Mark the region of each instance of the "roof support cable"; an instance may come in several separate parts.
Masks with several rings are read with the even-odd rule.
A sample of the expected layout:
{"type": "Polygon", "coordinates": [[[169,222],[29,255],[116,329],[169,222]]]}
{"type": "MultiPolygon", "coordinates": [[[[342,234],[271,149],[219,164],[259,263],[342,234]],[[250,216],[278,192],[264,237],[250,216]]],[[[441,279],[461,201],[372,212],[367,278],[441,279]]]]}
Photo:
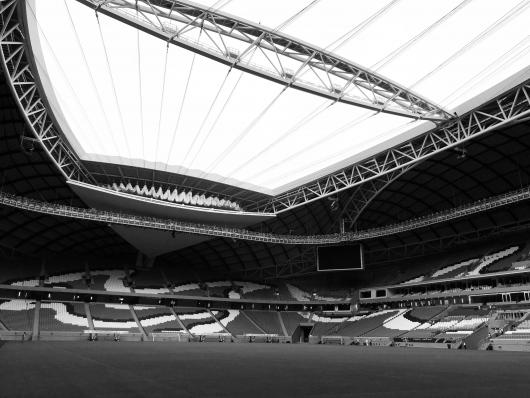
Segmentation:
{"type": "Polygon", "coordinates": [[[163,75],[162,82],[160,103],[158,121],[157,134],[155,152],[155,160],[154,167],[152,173],[152,184],[154,187],[155,177],[155,173],[157,169],[157,164],[159,144],[161,128],[161,124],[165,94],[165,90],[167,70],[168,59],[169,47],[169,40],[166,46],[165,58],[163,70],[163,75]]]}
{"type": "Polygon", "coordinates": [[[433,30],[449,19],[471,2],[473,0],[464,0],[447,13],[426,28],[415,36],[391,52],[371,66],[370,68],[375,71],[378,71],[396,58],[402,55],[405,51],[407,49],[415,43],[424,37],[433,30]]]}
{"type": "Polygon", "coordinates": [[[305,6],[292,16],[277,26],[274,30],[275,31],[280,31],[289,25],[296,19],[302,15],[304,13],[310,9],[320,1],[321,0],[312,0],[309,4],[305,6]]]}
{"type": "MultiPolygon", "coordinates": [[[[267,105],[241,132],[230,144],[222,153],[218,155],[214,161],[206,168],[205,174],[209,173],[225,159],[237,146],[248,134],[259,122],[278,100],[287,89],[290,86],[285,86],[267,105]]],[[[201,178],[203,178],[201,174],[201,178]]]]}
{"type": "Polygon", "coordinates": [[[119,119],[122,132],[127,151],[129,158],[133,158],[132,157],[129,144],[127,135],[125,130],[125,126],[122,111],[119,102],[114,78],[111,67],[110,60],[101,25],[98,12],[96,8],[96,16],[100,37],[105,55],[106,62],[107,66],[107,70],[110,78],[113,92],[115,105],[118,112],[119,119]]]}
{"type": "Polygon", "coordinates": [[[210,136],[224,112],[227,106],[232,98],[235,91],[245,72],[241,71],[239,76],[236,82],[232,88],[228,96],[221,109],[218,113],[212,124],[209,129],[204,139],[203,139],[199,148],[196,152],[190,163],[190,168],[192,167],[197,157],[201,152],[204,146],[208,140],[210,136]]]}
{"type": "MultiPolygon", "coordinates": [[[[205,144],[207,143],[210,136],[224,112],[227,106],[230,102],[236,89],[245,73],[246,72],[241,71],[240,74],[218,113],[205,136],[202,140],[200,145],[194,156],[191,161],[189,167],[191,169],[197,157],[201,152],[205,144]]],[[[217,98],[222,88],[221,87],[212,104],[208,113],[207,117],[203,121],[203,125],[212,110],[214,104],[217,100],[217,98]]],[[[252,50],[252,52],[249,57],[249,63],[253,57],[257,50],[257,47],[252,50]]],[[[231,66],[228,72],[229,74],[233,69],[231,66]]],[[[223,85],[228,77],[228,73],[224,80],[223,85]]],[[[199,132],[201,131],[203,126],[201,125],[199,132]]],[[[186,180],[185,178],[184,184],[186,180]]]]}
{"type": "MultiPolygon", "coordinates": [[[[209,108],[200,125],[196,133],[194,134],[192,142],[189,146],[179,168],[179,169],[186,168],[183,166],[188,158],[189,155],[196,143],[206,123],[209,118],[212,111],[220,95],[223,90],[232,69],[231,67],[226,74],[216,93],[216,94],[210,104],[209,108]]],[[[182,183],[184,184],[186,180],[182,183]]]]}
{"type": "Polygon", "coordinates": [[[221,181],[222,182],[232,177],[235,172],[242,169],[250,164],[254,161],[289,137],[305,125],[328,109],[338,101],[325,101],[313,109],[302,118],[293,125],[283,134],[282,134],[275,140],[257,153],[248,158],[245,162],[232,169],[221,181]]]}
{"type": "MultiPolygon", "coordinates": [[[[138,29],[136,30],[137,46],[137,59],[138,81],[139,96],[140,124],[140,129],[142,141],[141,145],[143,165],[146,169],[145,149],[144,128],[143,101],[142,84],[141,52],[140,45],[140,30],[138,29]]],[[[138,1],[136,1],[136,18],[140,17],[139,16],[138,5],[138,1]]]]}
{"type": "Polygon", "coordinates": [[[527,53],[530,51],[530,36],[526,36],[523,40],[519,41],[516,45],[489,64],[484,68],[441,100],[440,103],[445,104],[451,100],[451,103],[455,101],[467,92],[476,87],[480,82],[494,74],[498,73],[499,70],[506,68],[514,62],[522,58],[527,53]]]}
{"type": "Polygon", "coordinates": [[[98,89],[91,69],[85,52],[83,47],[69,8],[66,0],[63,0],[74,34],[76,41],[81,53],[86,71],[88,73],[91,86],[96,98],[103,117],[113,144],[121,162],[123,162],[120,149],[118,145],[112,132],[111,125],[100,94],[98,89]]]}
{"type": "Polygon", "coordinates": [[[317,142],[307,145],[288,157],[281,160],[273,164],[264,170],[261,169],[259,173],[255,173],[247,179],[251,180],[257,177],[262,174],[275,169],[282,166],[287,162],[303,154],[307,151],[312,149],[320,145],[328,140],[361,123],[375,116],[380,112],[377,111],[369,111],[362,114],[351,121],[347,123],[336,129],[331,133],[321,137],[317,142]]]}
{"type": "Polygon", "coordinates": [[[334,41],[325,47],[325,49],[334,52],[356,36],[373,22],[388,11],[401,0],[392,0],[373,14],[354,27],[334,41]]]}
{"type": "Polygon", "coordinates": [[[409,88],[412,89],[420,84],[452,62],[477,44],[485,38],[499,29],[503,25],[508,22],[514,17],[518,15],[526,8],[530,5],[529,0],[523,0],[520,2],[492,24],[482,31],[470,41],[455,52],[432,70],[413,83],[409,88]]]}
{"type": "MultiPolygon", "coordinates": [[[[186,84],[184,90],[182,99],[180,103],[177,119],[173,132],[169,149],[165,164],[165,171],[167,171],[169,164],[170,159],[173,149],[175,143],[175,139],[177,135],[183,110],[185,106],[187,94],[192,74],[194,69],[194,65],[197,53],[193,52],[192,59],[188,73],[186,84]]],[[[199,36],[202,32],[202,29],[199,34],[199,36]]]]}
{"type": "MultiPolygon", "coordinates": [[[[341,36],[323,48],[329,51],[334,52],[356,36],[366,28],[373,22],[383,15],[401,0],[391,0],[391,1],[364,20],[360,23],[356,25],[349,30],[341,36]]],[[[299,77],[302,77],[311,70],[307,69],[301,73],[299,77]]]]}
{"type": "MultiPolygon", "coordinates": [[[[36,17],[35,12],[29,3],[27,3],[28,9],[34,20],[38,30],[44,39],[44,41],[49,49],[55,63],[58,67],[67,85],[69,90],[77,105],[81,111],[81,113],[87,124],[90,127],[91,131],[97,131],[94,126],[88,112],[85,107],[84,103],[80,100],[79,96],[74,88],[72,83],[67,74],[65,70],[59,61],[58,57],[54,50],[43,29],[36,17]]],[[[39,73],[45,74],[50,81],[51,79],[47,71],[46,66],[41,63],[38,57],[34,57],[36,63],[39,68],[39,73]]]]}

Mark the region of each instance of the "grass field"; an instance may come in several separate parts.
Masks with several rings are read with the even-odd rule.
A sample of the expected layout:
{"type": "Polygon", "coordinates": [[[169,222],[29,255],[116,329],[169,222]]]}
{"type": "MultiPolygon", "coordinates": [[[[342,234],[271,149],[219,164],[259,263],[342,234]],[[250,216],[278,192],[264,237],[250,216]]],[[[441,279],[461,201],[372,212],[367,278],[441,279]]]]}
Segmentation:
{"type": "Polygon", "coordinates": [[[128,397],[246,397],[451,397],[530,396],[530,354],[503,352],[332,346],[310,345],[185,343],[68,342],[14,342],[0,345],[0,398],[22,397],[128,397]]]}

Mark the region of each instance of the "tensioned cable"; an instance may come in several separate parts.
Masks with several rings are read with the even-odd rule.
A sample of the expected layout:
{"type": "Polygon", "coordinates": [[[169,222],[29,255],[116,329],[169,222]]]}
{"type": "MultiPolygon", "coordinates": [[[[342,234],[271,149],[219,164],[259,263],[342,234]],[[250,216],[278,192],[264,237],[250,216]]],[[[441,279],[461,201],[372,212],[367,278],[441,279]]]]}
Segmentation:
{"type": "Polygon", "coordinates": [[[212,124],[209,129],[205,137],[202,141],[199,148],[196,152],[190,163],[189,169],[191,169],[198,155],[202,150],[206,142],[207,142],[217,123],[221,117],[230,101],[237,87],[245,72],[241,71],[239,76],[236,82],[232,88],[228,96],[221,109],[218,113],[212,124]]]}
{"type": "Polygon", "coordinates": [[[107,69],[111,82],[114,98],[115,104],[118,111],[119,120],[127,150],[128,154],[131,159],[131,154],[128,139],[125,131],[125,127],[122,113],[118,98],[117,93],[115,82],[110,63],[108,52],[104,38],[98,12],[96,10],[96,17],[100,36],[106,59],[107,69]]]}
{"type": "Polygon", "coordinates": [[[281,135],[275,140],[250,158],[242,164],[239,165],[235,168],[228,172],[221,182],[225,181],[231,177],[236,171],[248,165],[280,143],[289,137],[305,125],[335,104],[336,100],[329,103],[329,101],[325,101],[313,109],[283,134],[281,135]]]}
{"type": "Polygon", "coordinates": [[[413,83],[409,88],[412,89],[449,64],[485,38],[501,27],[502,25],[510,20],[522,10],[530,5],[529,0],[523,0],[488,27],[482,31],[470,41],[455,52],[432,70],[413,83]]]}
{"type": "Polygon", "coordinates": [[[306,12],[319,2],[321,0],[313,0],[307,5],[301,9],[296,13],[280,24],[273,30],[275,31],[279,31],[283,29],[293,22],[296,19],[306,12]]]}
{"type": "Polygon", "coordinates": [[[371,67],[375,72],[382,68],[397,57],[403,54],[404,50],[405,50],[432,31],[434,29],[446,21],[471,2],[473,0],[464,0],[447,13],[426,28],[415,36],[372,65],[371,67]]]}
{"type": "Polygon", "coordinates": [[[177,133],[181,118],[183,107],[184,109],[187,94],[191,77],[193,70],[194,62],[195,64],[196,53],[194,52],[192,56],[192,60],[190,66],[185,87],[182,100],[180,103],[179,112],[178,112],[176,124],[173,133],[166,161],[165,168],[166,172],[169,164],[169,159],[173,150],[175,139],[177,133]]]}
{"type": "Polygon", "coordinates": [[[108,117],[102,102],[101,97],[97,88],[94,77],[91,70],[83,47],[81,42],[71,14],[68,6],[65,0],[63,0],[69,17],[70,22],[74,32],[78,46],[81,51],[85,66],[90,78],[91,85],[96,96],[100,108],[109,132],[119,158],[122,163],[123,161],[120,152],[119,148],[114,138],[108,117]]]}
{"type": "MultiPolygon", "coordinates": [[[[391,1],[371,15],[349,30],[331,43],[324,47],[324,49],[334,53],[338,48],[344,45],[349,41],[360,33],[379,17],[383,15],[401,0],[391,0],[391,1]]],[[[303,77],[305,75],[312,69],[307,68],[299,74],[299,77],[303,77]]]]}
{"type": "Polygon", "coordinates": [[[355,26],[347,32],[331,43],[326,46],[325,49],[334,52],[345,44],[354,37],[356,36],[378,18],[383,15],[401,0],[392,0],[383,7],[366,19],[359,24],[355,26]]]}
{"type": "Polygon", "coordinates": [[[357,125],[363,122],[368,119],[373,117],[379,113],[378,111],[370,111],[364,113],[353,120],[347,123],[336,129],[332,132],[322,137],[316,142],[310,144],[301,149],[287,157],[265,169],[255,173],[246,179],[250,180],[268,171],[273,170],[283,165],[288,161],[299,156],[309,150],[332,138],[348,129],[357,125]]]}
{"type": "MultiPolygon", "coordinates": [[[[140,128],[142,140],[141,148],[142,152],[142,157],[144,168],[146,168],[145,151],[144,126],[143,104],[142,81],[141,55],[140,46],[140,30],[136,28],[137,38],[137,56],[138,72],[139,96],[140,118],[140,128]]],[[[139,15],[138,6],[136,2],[136,14],[137,20],[139,15]]]]}
{"type": "Polygon", "coordinates": [[[156,143],[155,152],[155,160],[154,167],[152,175],[152,184],[154,187],[155,173],[157,168],[157,164],[156,160],[158,157],[158,153],[159,143],[161,128],[161,124],[165,94],[165,87],[167,70],[169,47],[169,41],[166,46],[165,58],[163,72],[160,103],[159,112],[156,143]]]}
{"type": "Polygon", "coordinates": [[[215,96],[211,102],[209,108],[200,125],[198,130],[194,135],[192,142],[189,146],[179,168],[178,174],[180,172],[180,168],[184,168],[183,163],[184,165],[187,159],[202,131],[220,95],[225,85],[232,70],[231,67],[226,74],[219,87],[217,91],[215,96]]]}
{"type": "MultiPolygon", "coordinates": [[[[89,125],[91,127],[91,131],[100,131],[97,129],[95,129],[91,119],[88,115],[88,113],[82,102],[80,100],[66,72],[59,61],[58,57],[50,43],[42,27],[36,17],[35,11],[28,2],[28,7],[34,19],[38,29],[42,35],[51,53],[56,64],[59,68],[63,77],[65,80],[72,95],[80,109],[86,121],[89,125]]],[[[47,71],[46,66],[41,63],[38,57],[34,57],[35,62],[36,62],[40,69],[39,68],[40,73],[45,73],[49,80],[52,81],[47,71]]],[[[90,145],[90,142],[87,143],[90,145]]]]}
{"type": "Polygon", "coordinates": [[[216,167],[219,163],[223,161],[227,155],[231,153],[236,146],[243,140],[252,129],[264,116],[277,101],[286,90],[287,90],[288,86],[285,86],[268,104],[234,140],[230,144],[206,169],[207,170],[206,174],[211,172],[212,169],[216,167]]]}
{"type": "MultiPolygon", "coordinates": [[[[310,166],[317,166],[329,161],[329,159],[334,159],[341,155],[341,159],[344,159],[344,155],[347,155],[351,153],[352,147],[348,147],[348,148],[332,154],[331,155],[327,154],[322,158],[318,160],[313,160],[310,166]]],[[[410,120],[404,124],[393,127],[372,138],[377,138],[391,134],[393,131],[401,129],[408,125],[418,122],[415,120],[410,120]]],[[[295,169],[290,170],[291,174],[295,174],[306,169],[308,165],[305,165],[295,169]]],[[[376,112],[358,123],[357,124],[380,113],[381,112],[376,112]]],[[[282,165],[282,163],[274,165],[274,169],[282,165]]],[[[271,180],[265,180],[265,184],[271,180]]],[[[273,176],[270,178],[278,178],[273,176]]],[[[322,143],[323,141],[319,142],[322,143]]]]}
{"type": "Polygon", "coordinates": [[[473,88],[482,81],[498,71],[500,69],[512,63],[513,61],[518,59],[523,55],[530,50],[530,46],[525,44],[530,41],[530,36],[527,36],[515,45],[480,71],[441,100],[440,103],[443,104],[451,98],[453,97],[452,102],[464,95],[464,92],[455,97],[455,95],[463,90],[467,91],[473,88]],[[513,52],[517,50],[517,53],[513,52]],[[522,45],[523,47],[519,49],[522,45]]]}

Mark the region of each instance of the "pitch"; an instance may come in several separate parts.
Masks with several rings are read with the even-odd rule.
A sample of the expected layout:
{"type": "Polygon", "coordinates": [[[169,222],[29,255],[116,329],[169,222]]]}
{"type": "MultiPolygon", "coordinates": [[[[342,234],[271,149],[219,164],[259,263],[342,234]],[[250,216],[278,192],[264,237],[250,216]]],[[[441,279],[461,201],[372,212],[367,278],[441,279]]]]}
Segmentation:
{"type": "Polygon", "coordinates": [[[18,343],[0,345],[0,368],[1,394],[2,398],[21,397],[151,397],[380,397],[480,397],[513,395],[526,396],[530,388],[527,370],[530,366],[530,355],[526,353],[427,349],[408,349],[384,347],[356,347],[308,345],[241,344],[193,343],[187,344],[163,343],[89,342],[52,342],[18,343]]]}

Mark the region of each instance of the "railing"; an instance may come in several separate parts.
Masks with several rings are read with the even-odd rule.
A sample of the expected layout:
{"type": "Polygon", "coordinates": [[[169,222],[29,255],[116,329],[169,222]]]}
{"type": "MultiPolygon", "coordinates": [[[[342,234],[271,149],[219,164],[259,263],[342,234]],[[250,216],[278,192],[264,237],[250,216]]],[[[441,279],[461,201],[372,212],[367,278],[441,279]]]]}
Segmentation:
{"type": "Polygon", "coordinates": [[[87,209],[40,201],[7,193],[0,191],[0,204],[19,209],[45,214],[106,223],[134,226],[144,228],[171,231],[270,243],[294,245],[311,245],[334,244],[359,241],[396,234],[444,222],[530,199],[530,186],[521,189],[468,204],[444,211],[437,212],[423,217],[411,219],[403,222],[355,232],[315,235],[290,235],[258,232],[245,229],[216,225],[193,223],[175,220],[141,216],[130,214],[92,209],[87,209]]]}

